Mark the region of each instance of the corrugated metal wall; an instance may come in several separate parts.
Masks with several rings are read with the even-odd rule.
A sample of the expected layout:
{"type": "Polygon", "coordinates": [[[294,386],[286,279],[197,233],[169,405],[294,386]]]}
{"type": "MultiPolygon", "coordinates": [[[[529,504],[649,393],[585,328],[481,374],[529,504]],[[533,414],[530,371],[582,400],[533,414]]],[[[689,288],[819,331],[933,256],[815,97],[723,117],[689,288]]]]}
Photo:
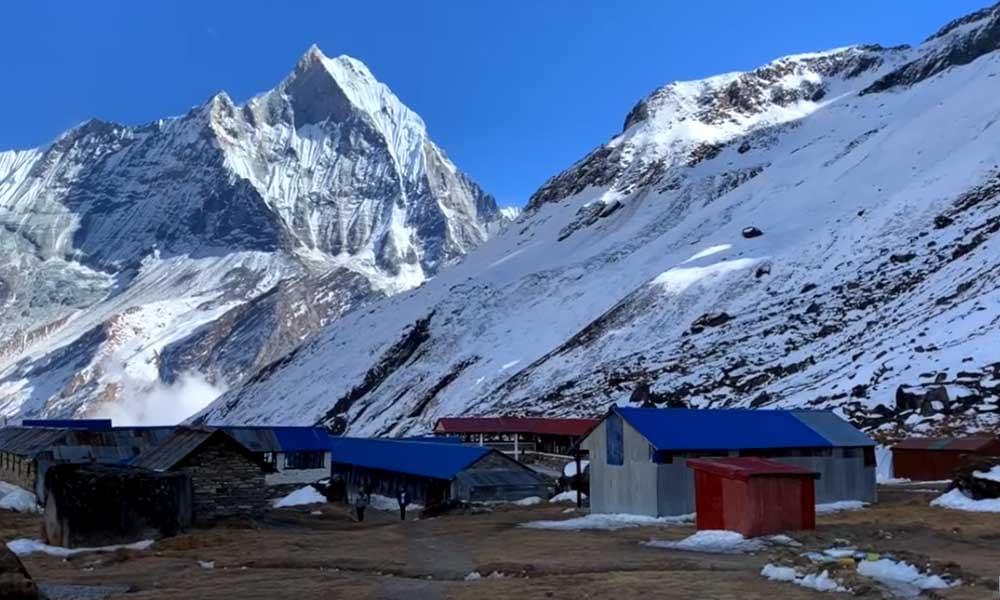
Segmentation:
{"type": "Polygon", "coordinates": [[[607,427],[603,421],[584,442],[583,447],[590,451],[591,511],[597,513],[658,514],[657,503],[657,465],[652,462],[650,456],[650,443],[627,422],[623,422],[623,466],[607,465],[607,427]]]}
{"type": "Polygon", "coordinates": [[[978,454],[973,452],[924,449],[908,449],[894,448],[892,452],[893,460],[893,473],[895,477],[910,479],[916,481],[934,481],[952,479],[964,457],[978,454]]]}
{"type": "Polygon", "coordinates": [[[675,458],[672,463],[656,465],[657,487],[658,496],[656,516],[684,515],[696,512],[694,474],[693,470],[687,467],[686,462],[683,458],[675,458]]]}
{"type": "MultiPolygon", "coordinates": [[[[821,474],[815,485],[816,503],[827,503],[846,500],[858,500],[871,503],[877,502],[875,466],[865,466],[863,456],[843,457],[845,449],[835,448],[831,457],[768,457],[782,463],[812,469],[821,474]]],[[[660,516],[688,514],[695,511],[694,486],[694,476],[683,458],[676,457],[673,463],[657,465],[657,488],[658,498],[656,514],[660,516]]],[[[739,452],[729,452],[729,456],[740,456],[739,452]]],[[[591,468],[593,473],[594,465],[592,461],[591,468]]]]}
{"type": "Polygon", "coordinates": [[[787,464],[812,469],[820,473],[820,479],[816,481],[815,487],[817,503],[826,503],[847,500],[858,500],[871,503],[877,502],[877,494],[875,466],[865,466],[863,456],[842,456],[848,449],[834,448],[832,457],[775,457],[774,460],[787,464]]]}

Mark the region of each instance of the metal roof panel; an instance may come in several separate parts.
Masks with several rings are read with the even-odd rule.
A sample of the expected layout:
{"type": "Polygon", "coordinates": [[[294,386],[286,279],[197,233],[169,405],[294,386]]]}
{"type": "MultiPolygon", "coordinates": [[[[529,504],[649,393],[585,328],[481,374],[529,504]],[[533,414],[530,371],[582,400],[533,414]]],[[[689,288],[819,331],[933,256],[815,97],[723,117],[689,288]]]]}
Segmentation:
{"type": "Polygon", "coordinates": [[[615,411],[650,442],[657,450],[711,450],[831,447],[835,445],[800,420],[790,411],[743,409],[665,409],[614,407],[615,411]]]}
{"type": "Polygon", "coordinates": [[[724,457],[722,458],[691,458],[686,460],[686,465],[695,470],[713,473],[731,479],[745,480],[751,477],[766,476],[784,476],[818,478],[820,473],[810,469],[786,464],[773,460],[756,457],[724,457]]]}
{"type": "Polygon", "coordinates": [[[342,437],[329,437],[329,443],[334,463],[401,473],[434,479],[451,480],[458,473],[487,454],[494,451],[489,448],[448,443],[442,443],[342,437]]]}
{"type": "Polygon", "coordinates": [[[831,411],[821,410],[793,410],[792,414],[827,440],[833,445],[839,447],[852,447],[875,446],[874,441],[847,421],[831,411]]]}
{"type": "Polygon", "coordinates": [[[906,438],[895,445],[893,449],[916,450],[966,451],[978,451],[998,442],[997,438],[985,436],[972,436],[959,438],[953,437],[931,438],[906,438]]]}

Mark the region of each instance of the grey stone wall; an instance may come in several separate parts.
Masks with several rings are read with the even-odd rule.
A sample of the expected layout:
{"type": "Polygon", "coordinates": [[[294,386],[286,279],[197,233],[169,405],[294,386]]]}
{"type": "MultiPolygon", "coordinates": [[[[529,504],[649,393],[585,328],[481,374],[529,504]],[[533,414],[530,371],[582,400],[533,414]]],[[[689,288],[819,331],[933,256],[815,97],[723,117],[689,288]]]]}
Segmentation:
{"type": "Polygon", "coordinates": [[[196,524],[207,524],[219,519],[251,516],[262,512],[269,507],[268,493],[265,486],[265,475],[260,465],[231,445],[218,441],[210,440],[171,470],[185,472],[191,477],[193,492],[193,517],[196,524]]]}

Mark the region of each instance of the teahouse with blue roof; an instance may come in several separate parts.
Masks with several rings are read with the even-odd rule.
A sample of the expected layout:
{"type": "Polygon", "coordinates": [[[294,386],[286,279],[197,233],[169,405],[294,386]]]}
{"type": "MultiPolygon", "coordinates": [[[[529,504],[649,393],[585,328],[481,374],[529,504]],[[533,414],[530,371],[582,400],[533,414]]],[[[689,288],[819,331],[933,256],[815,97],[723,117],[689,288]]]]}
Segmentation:
{"type": "Polygon", "coordinates": [[[376,494],[392,497],[405,490],[415,503],[430,507],[455,501],[463,502],[513,501],[534,496],[546,498],[552,493],[553,482],[512,458],[492,448],[449,443],[342,437],[330,437],[334,474],[346,480],[349,494],[365,489],[376,494]]]}
{"type": "Polygon", "coordinates": [[[694,478],[686,463],[687,458],[722,456],[749,456],[769,458],[785,464],[808,468],[821,474],[815,484],[816,502],[821,503],[854,500],[872,502],[876,501],[875,442],[831,411],[730,409],[720,410],[634,408],[615,406],[580,444],[590,455],[590,501],[594,513],[620,513],[665,516],[695,513],[694,478]]]}

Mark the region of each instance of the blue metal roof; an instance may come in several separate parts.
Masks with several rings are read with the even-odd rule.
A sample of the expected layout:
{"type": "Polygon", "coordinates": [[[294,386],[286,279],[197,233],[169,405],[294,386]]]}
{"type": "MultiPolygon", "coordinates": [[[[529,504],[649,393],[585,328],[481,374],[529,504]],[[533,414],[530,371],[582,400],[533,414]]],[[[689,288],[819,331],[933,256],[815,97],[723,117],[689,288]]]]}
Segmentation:
{"type": "Polygon", "coordinates": [[[289,452],[302,451],[329,450],[329,433],[325,428],[319,427],[272,427],[274,432],[283,451],[289,452]]]}
{"type": "Polygon", "coordinates": [[[110,430],[112,427],[112,419],[24,419],[21,425],[25,427],[38,427],[95,430],[110,430]]]}
{"type": "Polygon", "coordinates": [[[851,443],[845,444],[847,436],[841,434],[832,439],[823,434],[832,430],[829,418],[840,419],[827,411],[800,411],[733,409],[720,410],[710,409],[665,409],[614,407],[615,411],[651,443],[657,450],[717,450],[834,447],[848,445],[868,445],[874,443],[865,436],[851,436],[851,443]],[[823,424],[820,431],[809,425],[810,421],[823,424]],[[816,419],[807,416],[818,412],[828,415],[816,419]]]}
{"type": "Polygon", "coordinates": [[[411,436],[392,439],[402,441],[412,441],[438,443],[462,444],[464,439],[460,436],[436,435],[427,435],[423,436],[411,436]]]}
{"type": "Polygon", "coordinates": [[[858,446],[875,446],[874,440],[831,411],[819,410],[793,410],[792,412],[798,419],[824,437],[835,446],[845,447],[858,446]]]}
{"type": "Polygon", "coordinates": [[[484,447],[455,444],[397,440],[341,437],[330,436],[329,441],[333,463],[381,470],[443,480],[451,480],[460,472],[494,450],[484,447]]]}
{"type": "Polygon", "coordinates": [[[282,452],[329,451],[329,433],[325,428],[306,426],[212,426],[221,429],[252,450],[259,452],[282,452]]]}

